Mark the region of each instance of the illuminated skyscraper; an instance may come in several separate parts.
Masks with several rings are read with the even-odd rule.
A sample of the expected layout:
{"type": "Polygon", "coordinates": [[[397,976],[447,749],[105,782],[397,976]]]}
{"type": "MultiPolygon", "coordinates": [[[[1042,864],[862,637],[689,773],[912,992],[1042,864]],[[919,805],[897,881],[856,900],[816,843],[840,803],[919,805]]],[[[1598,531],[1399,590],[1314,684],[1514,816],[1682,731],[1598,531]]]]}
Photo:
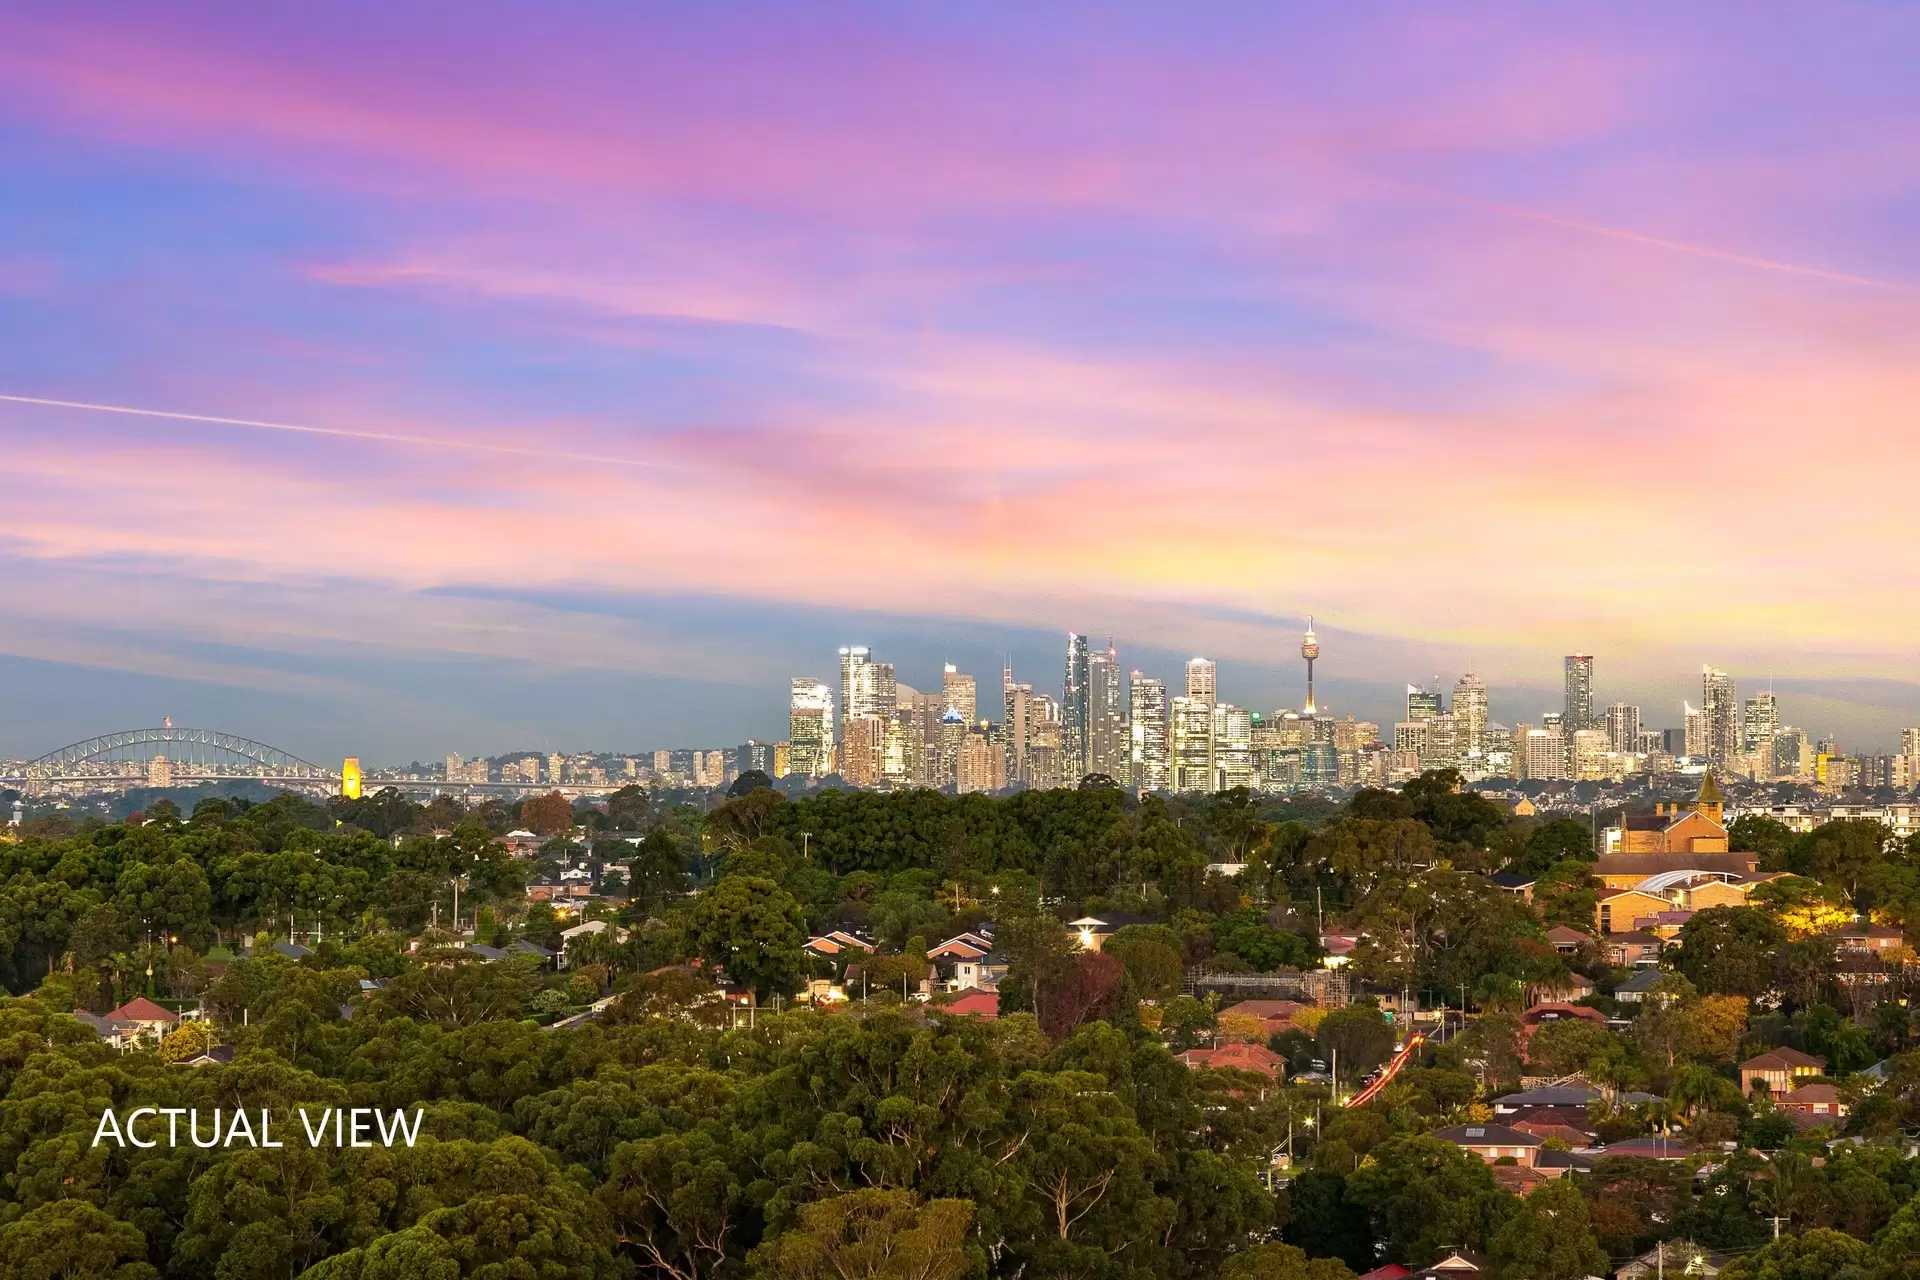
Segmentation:
{"type": "Polygon", "coordinates": [[[1189,660],[1186,670],[1186,697],[1210,707],[1217,701],[1216,685],[1216,667],[1213,661],[1198,657],[1189,660]]]}
{"type": "Polygon", "coordinates": [[[1576,654],[1565,657],[1565,679],[1563,724],[1566,732],[1570,734],[1594,726],[1592,682],[1593,660],[1592,655],[1576,654]]]}
{"type": "Polygon", "coordinates": [[[361,798],[363,776],[359,759],[350,757],[343,760],[341,796],[352,801],[361,798]]]}
{"type": "Polygon", "coordinates": [[[1252,788],[1256,782],[1256,774],[1253,764],[1251,715],[1246,709],[1224,703],[1216,703],[1213,709],[1214,780],[1211,790],[1222,791],[1240,787],[1252,788]]]}
{"type": "Polygon", "coordinates": [[[1703,712],[1692,707],[1690,703],[1683,702],[1683,749],[1686,756],[1697,759],[1707,756],[1707,743],[1706,720],[1703,712]]]}
{"type": "Polygon", "coordinates": [[[1407,706],[1407,721],[1428,720],[1443,714],[1444,710],[1442,694],[1438,691],[1428,692],[1417,686],[1409,684],[1406,688],[1407,706]]]}
{"type": "Polygon", "coordinates": [[[1069,632],[1067,638],[1067,650],[1061,707],[1063,773],[1076,781],[1089,771],[1090,722],[1089,689],[1090,680],[1088,643],[1085,635],[1069,632]]]}
{"type": "Polygon", "coordinates": [[[1640,750],[1640,712],[1638,706],[1616,701],[1608,706],[1605,718],[1610,750],[1617,753],[1632,754],[1640,750]]]}
{"type": "MultiPolygon", "coordinates": [[[[1169,747],[1171,789],[1177,792],[1210,792],[1215,782],[1213,700],[1189,695],[1172,699],[1170,708],[1169,747]]],[[[1193,669],[1189,664],[1190,688],[1193,669]]]]}
{"type": "Polygon", "coordinates": [[[839,714],[843,740],[846,723],[856,717],[889,717],[898,708],[893,664],[873,662],[868,646],[852,646],[839,649],[841,669],[839,714]]]}
{"type": "Polygon", "coordinates": [[[820,778],[833,771],[836,739],[831,688],[823,682],[810,677],[795,677],[791,682],[788,767],[791,773],[820,778]]]}
{"type": "Polygon", "coordinates": [[[977,717],[977,686],[973,676],[960,674],[954,664],[944,664],[943,681],[943,692],[946,706],[959,712],[963,720],[970,725],[977,717]]]}
{"type": "Polygon", "coordinates": [[[1474,762],[1484,757],[1487,748],[1486,731],[1489,718],[1489,700],[1486,685],[1477,675],[1469,672],[1457,681],[1453,695],[1452,713],[1456,722],[1456,736],[1463,761],[1474,762]]]}
{"type": "Polygon", "coordinates": [[[1128,784],[1145,792],[1166,791],[1169,786],[1169,705],[1166,687],[1163,681],[1146,677],[1136,669],[1131,673],[1129,705],[1129,741],[1128,784]]]}
{"type": "Polygon", "coordinates": [[[1734,680],[1729,673],[1703,665],[1703,717],[1706,755],[1713,764],[1726,768],[1741,748],[1738,699],[1734,680]]]}
{"type": "Polygon", "coordinates": [[[1749,753],[1769,748],[1773,736],[1780,726],[1778,706],[1772,691],[1768,690],[1757,694],[1745,702],[1742,730],[1742,749],[1749,753]]]}
{"type": "Polygon", "coordinates": [[[1108,649],[1090,652],[1088,670],[1088,732],[1087,773],[1105,775],[1126,786],[1129,753],[1128,728],[1116,649],[1110,639],[1108,649]]]}

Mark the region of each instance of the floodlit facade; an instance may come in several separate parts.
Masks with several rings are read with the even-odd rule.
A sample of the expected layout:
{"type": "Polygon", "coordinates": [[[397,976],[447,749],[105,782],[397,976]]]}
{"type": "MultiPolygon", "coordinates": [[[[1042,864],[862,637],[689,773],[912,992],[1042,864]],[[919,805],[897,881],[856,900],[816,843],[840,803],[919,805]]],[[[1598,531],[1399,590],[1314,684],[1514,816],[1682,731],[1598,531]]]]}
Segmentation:
{"type": "Polygon", "coordinates": [[[1137,789],[1148,792],[1165,791],[1170,786],[1169,739],[1169,704],[1167,690],[1163,681],[1145,676],[1138,670],[1131,672],[1128,715],[1128,783],[1137,789]]]}

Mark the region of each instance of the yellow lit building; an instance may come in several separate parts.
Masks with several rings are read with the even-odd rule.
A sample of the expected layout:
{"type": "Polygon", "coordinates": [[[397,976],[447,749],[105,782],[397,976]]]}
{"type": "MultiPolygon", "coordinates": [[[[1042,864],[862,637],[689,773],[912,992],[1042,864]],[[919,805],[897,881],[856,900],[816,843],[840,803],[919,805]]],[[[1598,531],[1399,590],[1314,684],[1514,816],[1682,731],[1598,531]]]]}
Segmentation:
{"type": "Polygon", "coordinates": [[[343,761],[341,791],[342,796],[348,799],[359,799],[362,795],[363,776],[359,758],[348,757],[343,761]]]}

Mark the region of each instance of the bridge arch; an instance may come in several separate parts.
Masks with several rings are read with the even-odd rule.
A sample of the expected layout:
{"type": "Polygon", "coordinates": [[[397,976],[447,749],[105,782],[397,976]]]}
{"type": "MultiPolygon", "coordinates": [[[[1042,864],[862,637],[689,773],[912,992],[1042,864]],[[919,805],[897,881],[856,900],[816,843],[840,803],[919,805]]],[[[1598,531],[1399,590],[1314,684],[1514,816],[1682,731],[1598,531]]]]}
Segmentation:
{"type": "Polygon", "coordinates": [[[322,781],[338,778],[336,773],[270,744],[210,729],[177,727],[169,723],[159,727],[117,731],[69,744],[28,763],[30,778],[127,777],[163,758],[173,776],[201,779],[240,778],[322,781]]]}

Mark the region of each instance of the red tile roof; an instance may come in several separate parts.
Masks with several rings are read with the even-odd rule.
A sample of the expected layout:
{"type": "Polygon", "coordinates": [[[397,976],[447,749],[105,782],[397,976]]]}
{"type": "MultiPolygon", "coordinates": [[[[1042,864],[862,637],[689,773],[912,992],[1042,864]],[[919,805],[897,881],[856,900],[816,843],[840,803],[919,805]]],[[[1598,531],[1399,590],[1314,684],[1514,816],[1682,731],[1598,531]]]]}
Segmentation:
{"type": "Polygon", "coordinates": [[[999,997],[997,992],[974,989],[944,1004],[934,1006],[935,1011],[961,1016],[973,1016],[997,1021],[999,1006],[999,997]]]}
{"type": "Polygon", "coordinates": [[[1254,1071],[1272,1078],[1277,1077],[1285,1068],[1285,1059],[1262,1045],[1234,1043],[1211,1049],[1189,1049],[1181,1055],[1182,1062],[1190,1068],[1197,1067],[1254,1071]]]}
{"type": "Polygon", "coordinates": [[[137,997],[105,1015],[105,1018],[139,1022],[163,1022],[170,1023],[179,1021],[179,1016],[160,1006],[146,997],[137,997]]]}

